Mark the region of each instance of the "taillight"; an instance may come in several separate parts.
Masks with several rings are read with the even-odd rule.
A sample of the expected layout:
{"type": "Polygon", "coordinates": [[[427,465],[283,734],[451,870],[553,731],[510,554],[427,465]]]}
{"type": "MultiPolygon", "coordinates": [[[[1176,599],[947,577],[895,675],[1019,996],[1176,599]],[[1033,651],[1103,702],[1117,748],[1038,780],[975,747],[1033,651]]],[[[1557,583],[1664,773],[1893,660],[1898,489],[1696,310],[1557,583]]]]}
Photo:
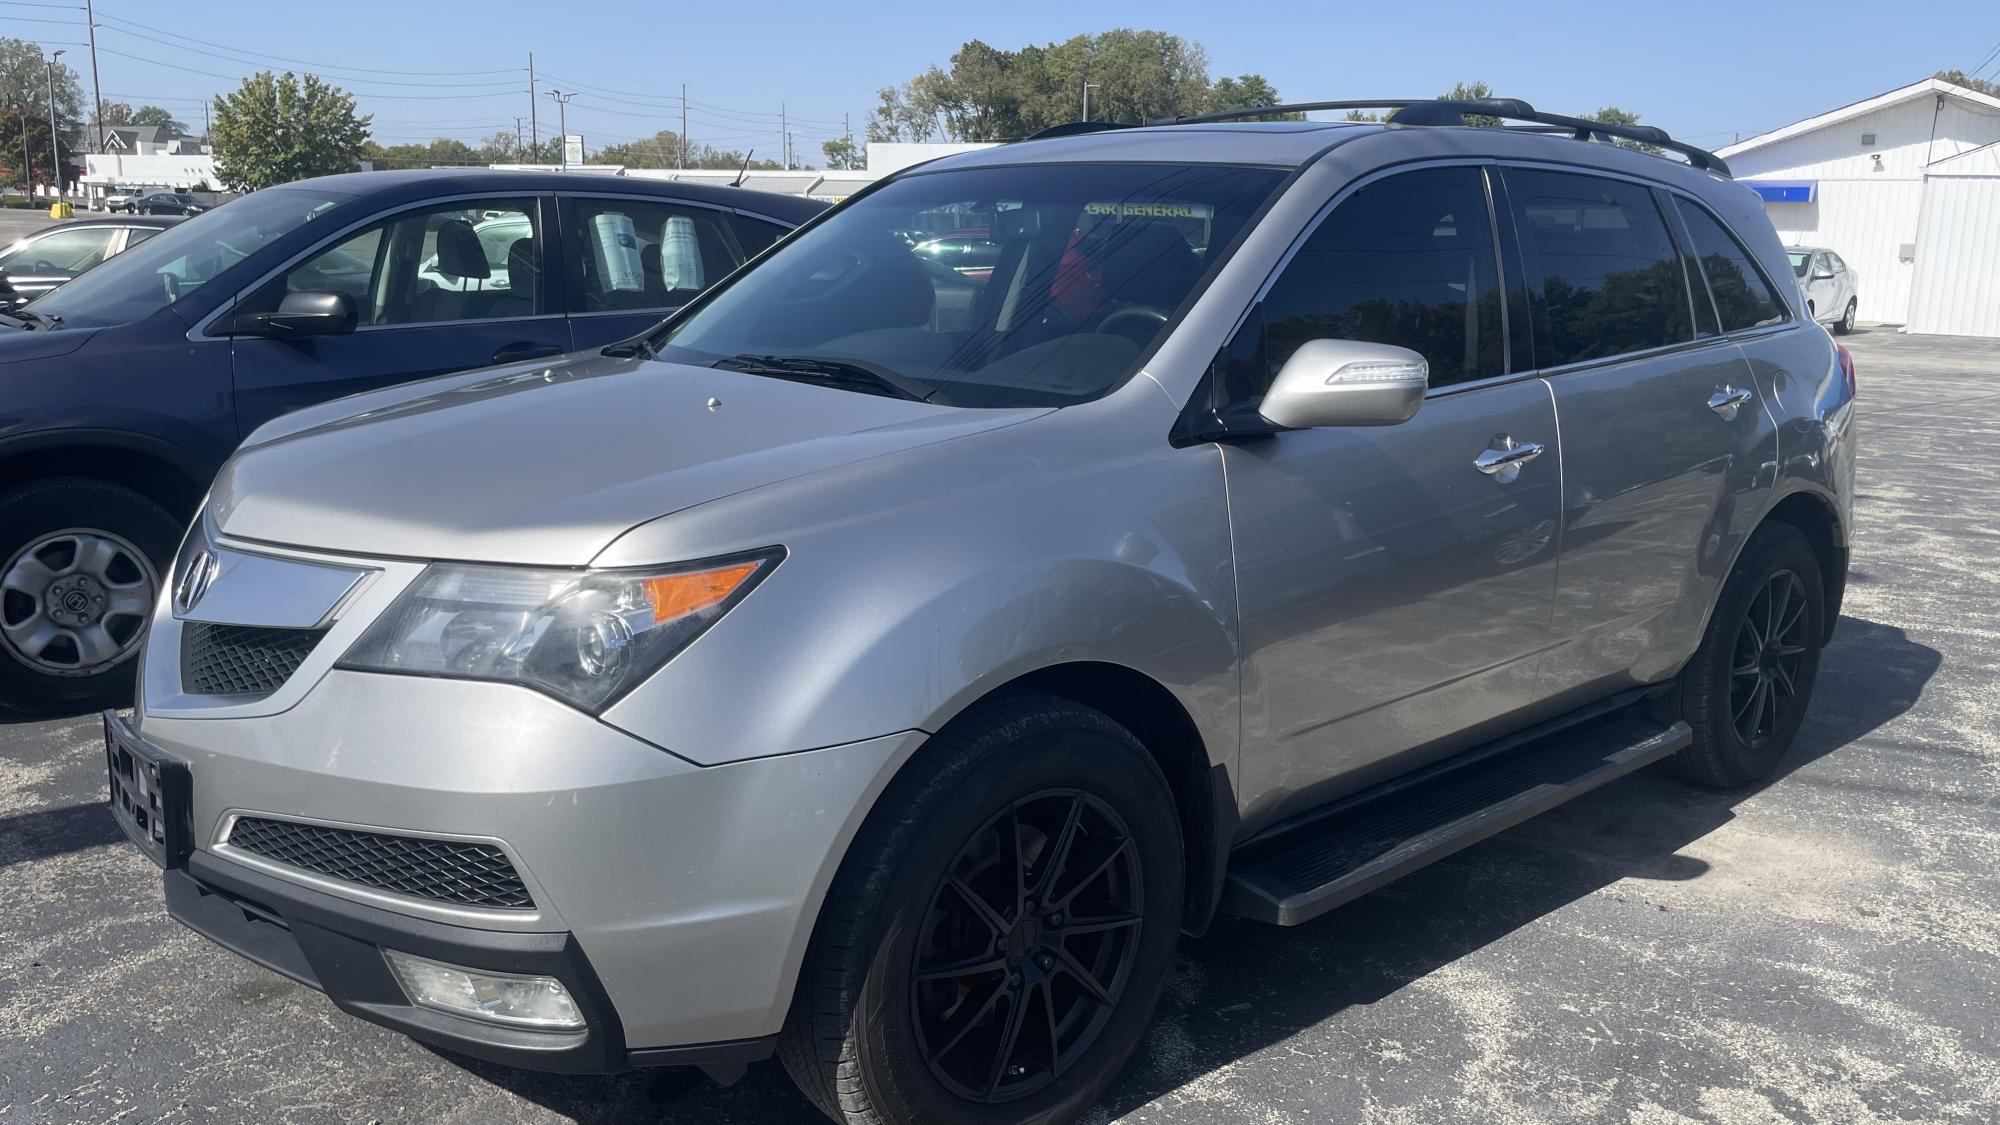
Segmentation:
{"type": "Polygon", "coordinates": [[[1849,399],[1857,397],[1858,393],[1855,364],[1848,348],[1844,345],[1836,344],[1837,360],[1841,370],[1849,399]]]}

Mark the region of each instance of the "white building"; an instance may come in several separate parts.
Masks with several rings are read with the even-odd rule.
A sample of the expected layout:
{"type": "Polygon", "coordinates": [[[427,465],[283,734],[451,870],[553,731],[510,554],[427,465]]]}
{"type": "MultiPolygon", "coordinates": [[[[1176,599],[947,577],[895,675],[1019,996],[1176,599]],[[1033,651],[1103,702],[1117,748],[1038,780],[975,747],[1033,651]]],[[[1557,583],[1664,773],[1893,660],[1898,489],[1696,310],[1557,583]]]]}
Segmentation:
{"type": "Polygon", "coordinates": [[[1911,332],[2000,336],[2000,99],[1936,79],[1927,79],[1719,149],[1739,181],[1762,195],[1771,220],[1786,244],[1830,247],[1858,272],[1859,319],[1906,325],[1911,332]]]}

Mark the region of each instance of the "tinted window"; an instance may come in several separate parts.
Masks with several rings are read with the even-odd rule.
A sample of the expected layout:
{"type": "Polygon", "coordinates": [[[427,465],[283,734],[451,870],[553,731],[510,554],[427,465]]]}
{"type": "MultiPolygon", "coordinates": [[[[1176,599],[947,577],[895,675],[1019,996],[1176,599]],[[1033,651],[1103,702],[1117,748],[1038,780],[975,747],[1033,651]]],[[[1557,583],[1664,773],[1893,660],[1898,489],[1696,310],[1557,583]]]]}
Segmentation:
{"type": "Polygon", "coordinates": [[[755,256],[783,236],[790,228],[767,221],[740,215],[732,215],[730,219],[736,233],[738,244],[746,256],[755,256]]]}
{"type": "Polygon", "coordinates": [[[570,309],[579,312],[646,309],[680,305],[736,268],[746,257],[724,212],[657,201],[576,197],[572,203],[576,213],[570,256],[578,265],[580,285],[570,309]]]}
{"type": "Polygon", "coordinates": [[[408,211],[347,237],[294,266],[245,305],[250,311],[275,308],[286,292],[339,292],[355,299],[359,325],[370,326],[444,322],[526,316],[542,312],[537,204],[524,198],[408,211]]]}
{"type": "Polygon", "coordinates": [[[1704,209],[1678,196],[1675,201],[1687,228],[1723,330],[1731,332],[1773,323],[1785,318],[1785,308],[1738,241],[1704,209]]]}
{"type": "Polygon", "coordinates": [[[1688,341],[1692,336],[1688,287],[1678,254],[1650,189],[1636,184],[1583,175],[1510,169],[1506,175],[1530,293],[1537,365],[1547,367],[1627,353],[1688,341]]]}
{"type": "Polygon", "coordinates": [[[73,277],[102,261],[115,230],[106,226],[57,231],[19,244],[0,255],[0,271],[22,275],[57,276],[73,277]]]}
{"type": "Polygon", "coordinates": [[[1207,165],[1108,164],[1104,165],[1025,165],[920,173],[899,178],[851,202],[779,248],[659,337],[669,358],[742,370],[752,375],[808,379],[843,389],[882,393],[883,374],[930,401],[962,406],[1062,405],[1101,395],[1126,377],[1147,348],[1164,333],[1228,244],[1283,178],[1273,170],[1207,165]],[[954,235],[995,244],[990,265],[961,271],[917,250],[920,244],[954,235]]]}
{"type": "Polygon", "coordinates": [[[126,248],[130,249],[160,233],[159,228],[145,227],[127,228],[127,235],[126,248]]]}
{"type": "Polygon", "coordinates": [[[1224,402],[1245,402],[1261,397],[1280,368],[1303,343],[1322,338],[1361,340],[1410,348],[1427,358],[1433,387],[1504,373],[1500,290],[1488,203],[1482,174],[1477,168],[1440,168],[1404,173],[1367,185],[1342,202],[1307,239],[1272,286],[1258,310],[1217,364],[1224,402]]]}

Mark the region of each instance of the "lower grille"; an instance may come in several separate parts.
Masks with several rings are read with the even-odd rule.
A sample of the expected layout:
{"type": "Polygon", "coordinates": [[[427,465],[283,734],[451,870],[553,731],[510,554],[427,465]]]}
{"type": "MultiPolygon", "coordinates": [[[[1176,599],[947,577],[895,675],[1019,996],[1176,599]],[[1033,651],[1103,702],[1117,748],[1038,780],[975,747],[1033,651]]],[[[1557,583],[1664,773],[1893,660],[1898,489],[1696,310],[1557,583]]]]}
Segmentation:
{"type": "Polygon", "coordinates": [[[183,692],[206,695],[267,695],[281,687],[325,635],[325,629],[292,629],[241,626],[189,621],[183,623],[181,668],[183,692]]]}
{"type": "Polygon", "coordinates": [[[246,817],[236,820],[227,841],[228,845],[281,863],[382,890],[445,903],[499,909],[532,909],[535,905],[516,871],[500,848],[485,844],[409,837],[258,818],[246,817]]]}

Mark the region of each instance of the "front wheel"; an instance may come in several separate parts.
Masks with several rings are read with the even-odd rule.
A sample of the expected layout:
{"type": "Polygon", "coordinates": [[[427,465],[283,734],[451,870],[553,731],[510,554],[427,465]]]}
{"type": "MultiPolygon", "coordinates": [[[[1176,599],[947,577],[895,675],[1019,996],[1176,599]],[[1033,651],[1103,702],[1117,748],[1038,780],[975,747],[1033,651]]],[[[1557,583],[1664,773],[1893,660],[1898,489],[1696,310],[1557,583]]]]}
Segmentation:
{"type": "Polygon", "coordinates": [[[136,652],[179,534],[179,523],[147,498],[117,485],[86,479],[58,479],[31,483],[0,494],[0,704],[36,714],[57,715],[122,705],[131,701],[136,652]]]}
{"type": "Polygon", "coordinates": [[[1177,943],[1184,890],[1181,839],[1171,791],[1154,760],[1129,732],[1099,712],[1047,695],[1025,694],[970,712],[930,742],[881,799],[844,861],[816,930],[779,1050],[783,1063],[809,1098],[835,1120],[850,1125],[1061,1123],[1074,1120],[1101,1095],[1138,1042],[1150,1018],[1177,943]]]}
{"type": "Polygon", "coordinates": [[[1789,525],[1772,523],[1760,528],[1749,541],[1724,587],[1701,646],[1682,675],[1683,714],[1693,729],[1694,743],[1670,760],[1673,770],[1691,780],[1717,788],[1741,787],[1769,778],[1790,746],[1803,720],[1815,680],[1826,630],[1823,579],[1818,561],[1804,535],[1789,525]]]}

